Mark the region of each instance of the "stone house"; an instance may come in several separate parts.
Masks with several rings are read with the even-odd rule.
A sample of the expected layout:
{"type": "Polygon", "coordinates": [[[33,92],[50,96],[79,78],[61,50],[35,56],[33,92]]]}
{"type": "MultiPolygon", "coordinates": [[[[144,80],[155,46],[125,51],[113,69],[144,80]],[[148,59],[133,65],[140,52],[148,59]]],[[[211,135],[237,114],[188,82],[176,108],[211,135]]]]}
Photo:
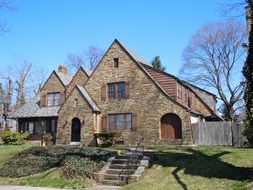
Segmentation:
{"type": "Polygon", "coordinates": [[[42,132],[52,132],[56,144],[91,145],[94,143],[94,134],[103,131],[116,131],[122,133],[121,139],[127,144],[135,144],[142,136],[145,140],[145,144],[153,145],[170,144],[192,144],[192,131],[191,124],[195,122],[211,121],[220,119],[215,110],[216,96],[200,88],[181,80],[174,76],[153,68],[144,60],[118,41],[114,40],[93,72],[89,75],[81,67],[73,77],[67,75],[67,68],[61,65],[58,70],[53,72],[45,83],[38,95],[11,116],[19,121],[19,131],[29,131],[33,137],[38,137],[42,132]]]}

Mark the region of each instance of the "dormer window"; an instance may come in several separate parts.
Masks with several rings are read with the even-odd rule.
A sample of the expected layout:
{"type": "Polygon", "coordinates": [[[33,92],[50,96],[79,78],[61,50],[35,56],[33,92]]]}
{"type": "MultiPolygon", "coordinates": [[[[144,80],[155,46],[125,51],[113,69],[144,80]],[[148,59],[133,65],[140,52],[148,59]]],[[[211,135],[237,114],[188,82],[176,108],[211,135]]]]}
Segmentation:
{"type": "Polygon", "coordinates": [[[61,104],[60,93],[51,93],[47,94],[47,106],[59,106],[61,104]]]}
{"type": "Polygon", "coordinates": [[[119,66],[119,58],[114,58],[114,68],[118,68],[119,66]]]}

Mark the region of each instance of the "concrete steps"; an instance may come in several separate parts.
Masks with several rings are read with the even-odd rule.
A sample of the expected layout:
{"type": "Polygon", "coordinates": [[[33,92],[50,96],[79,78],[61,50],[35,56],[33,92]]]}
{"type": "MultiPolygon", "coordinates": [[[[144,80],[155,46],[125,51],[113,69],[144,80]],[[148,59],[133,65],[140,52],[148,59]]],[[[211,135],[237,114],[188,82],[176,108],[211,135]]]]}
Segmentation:
{"type": "Polygon", "coordinates": [[[149,158],[143,156],[141,152],[135,152],[133,155],[133,151],[130,150],[130,151],[121,155],[116,156],[109,159],[106,165],[101,171],[100,173],[96,173],[94,178],[100,183],[104,185],[118,186],[122,186],[127,184],[138,180],[145,167],[148,165],[149,159],[149,158]],[[132,163],[126,167],[128,160],[131,156],[138,160],[133,163],[132,163]],[[125,169],[122,171],[123,167],[125,169]]]}

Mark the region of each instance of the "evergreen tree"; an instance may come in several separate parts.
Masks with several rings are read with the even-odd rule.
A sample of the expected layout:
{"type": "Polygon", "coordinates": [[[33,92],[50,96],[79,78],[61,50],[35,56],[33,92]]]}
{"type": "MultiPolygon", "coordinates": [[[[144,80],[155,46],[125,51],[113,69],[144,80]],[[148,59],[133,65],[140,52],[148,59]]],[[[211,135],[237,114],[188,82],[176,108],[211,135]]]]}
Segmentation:
{"type": "Polygon", "coordinates": [[[164,72],[166,69],[166,67],[161,64],[161,61],[159,56],[155,56],[151,62],[151,63],[153,67],[154,68],[164,72]]]}
{"type": "Polygon", "coordinates": [[[246,87],[244,97],[246,105],[246,116],[244,121],[245,127],[246,128],[244,132],[248,140],[248,142],[252,147],[253,143],[253,23],[252,13],[253,7],[253,1],[251,0],[248,1],[248,2],[251,13],[250,16],[251,26],[249,36],[249,41],[248,54],[245,65],[243,71],[246,81],[246,87]]]}

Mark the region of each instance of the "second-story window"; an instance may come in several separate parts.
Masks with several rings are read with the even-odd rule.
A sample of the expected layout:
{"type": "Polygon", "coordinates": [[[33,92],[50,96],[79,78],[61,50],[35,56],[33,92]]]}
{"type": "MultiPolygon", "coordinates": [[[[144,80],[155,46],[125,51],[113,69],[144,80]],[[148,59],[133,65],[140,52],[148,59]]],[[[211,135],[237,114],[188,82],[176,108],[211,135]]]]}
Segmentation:
{"type": "Polygon", "coordinates": [[[47,94],[47,106],[59,106],[60,104],[60,93],[49,93],[51,94],[47,94]]]}
{"type": "Polygon", "coordinates": [[[181,99],[182,99],[182,86],[178,84],[177,85],[177,97],[181,99]]]}
{"type": "Polygon", "coordinates": [[[110,99],[114,99],[119,98],[119,99],[127,97],[125,95],[126,91],[125,86],[125,82],[119,82],[117,83],[109,83],[108,86],[108,96],[110,99]]]}

